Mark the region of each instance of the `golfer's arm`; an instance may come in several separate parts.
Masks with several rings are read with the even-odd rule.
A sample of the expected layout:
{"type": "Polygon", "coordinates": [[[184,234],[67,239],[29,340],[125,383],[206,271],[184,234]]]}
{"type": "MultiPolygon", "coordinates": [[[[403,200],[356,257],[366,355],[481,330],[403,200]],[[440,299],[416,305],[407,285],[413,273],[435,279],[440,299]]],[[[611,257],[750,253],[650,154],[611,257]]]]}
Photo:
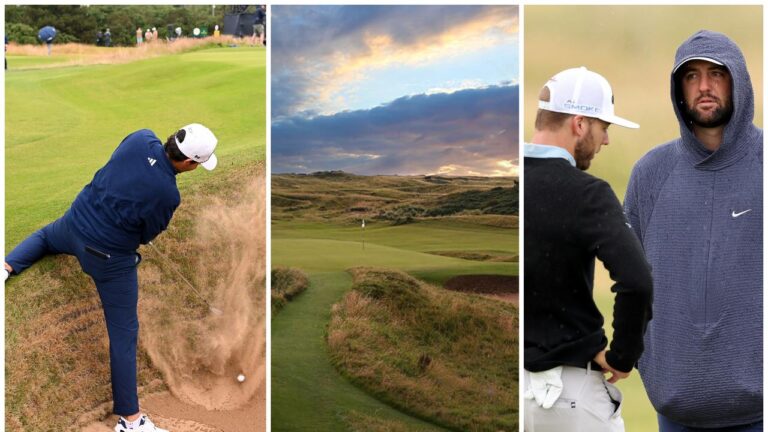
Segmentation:
{"type": "Polygon", "coordinates": [[[638,239],[628,224],[619,201],[606,182],[599,182],[591,189],[590,206],[585,213],[591,219],[581,222],[590,226],[588,242],[593,246],[597,256],[603,263],[614,283],[610,290],[616,294],[613,311],[613,337],[606,355],[607,362],[614,368],[623,372],[630,372],[643,352],[643,335],[650,317],[650,307],[652,299],[652,281],[649,267],[638,239]]]}
{"type": "Polygon", "coordinates": [[[144,218],[144,222],[142,230],[141,241],[142,244],[146,244],[151,241],[167,228],[174,213],[175,207],[169,207],[162,209],[157,209],[149,212],[144,218]]]}

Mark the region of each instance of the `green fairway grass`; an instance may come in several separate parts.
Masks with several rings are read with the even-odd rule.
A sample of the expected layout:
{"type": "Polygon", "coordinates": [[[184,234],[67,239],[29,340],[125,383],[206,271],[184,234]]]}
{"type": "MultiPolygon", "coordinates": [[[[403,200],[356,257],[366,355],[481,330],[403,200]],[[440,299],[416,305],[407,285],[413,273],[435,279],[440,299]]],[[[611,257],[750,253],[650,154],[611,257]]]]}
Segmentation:
{"type": "MultiPolygon", "coordinates": [[[[309,177],[280,176],[273,176],[273,196],[299,196],[312,205],[289,209],[290,203],[273,213],[272,232],[272,266],[294,267],[306,272],[310,280],[309,288],[284,307],[272,320],[272,428],[277,431],[398,430],[423,431],[440,429],[392,408],[372,395],[352,385],[332,366],[325,338],[332,307],[351,289],[351,279],[346,269],[361,266],[383,267],[403,270],[423,280],[440,285],[452,276],[467,274],[518,275],[517,262],[476,261],[432,254],[431,251],[493,251],[500,254],[518,255],[518,229],[472,223],[472,218],[428,218],[404,225],[395,225],[366,216],[366,228],[362,229],[360,219],[348,215],[345,208],[365,200],[368,213],[377,213],[378,209],[392,204],[387,199],[414,202],[417,196],[439,197],[430,184],[414,178],[348,176],[345,183],[332,176],[324,181],[309,177]],[[299,179],[301,187],[292,188],[285,183],[299,179]],[[365,429],[364,423],[370,423],[373,429],[365,429]]],[[[473,188],[461,181],[459,185],[443,186],[443,193],[473,188]]],[[[475,178],[474,188],[484,183],[475,178]]]]}
{"type": "MultiPolygon", "coordinates": [[[[284,308],[272,321],[272,372],[271,380],[272,431],[338,431],[349,430],[344,418],[352,412],[363,413],[377,418],[404,424],[408,430],[429,431],[438,431],[442,429],[401,413],[359,389],[340,376],[330,361],[325,340],[325,325],[330,317],[330,309],[351,287],[351,276],[344,272],[315,272],[310,274],[310,288],[284,308]]],[[[273,250],[281,248],[273,242],[273,250]]]]}
{"type": "MultiPolygon", "coordinates": [[[[107,160],[112,152],[127,134],[142,128],[152,129],[162,141],[182,126],[196,121],[208,126],[219,138],[217,153],[222,167],[244,164],[265,159],[265,49],[240,47],[209,49],[116,65],[102,65],[15,71],[6,72],[6,245],[7,250],[33,231],[62,214],[77,194],[107,160]]],[[[193,176],[179,176],[179,184],[197,181],[213,174],[201,170],[193,176]]]]}
{"type": "MultiPolygon", "coordinates": [[[[106,161],[126,135],[141,128],[153,129],[162,141],[187,123],[198,122],[210,127],[218,137],[219,166],[212,172],[201,169],[177,177],[183,201],[167,231],[157,241],[170,257],[186,257],[177,264],[186,275],[193,275],[194,260],[203,250],[185,250],[195,229],[196,216],[219,196],[238,201],[237,194],[263,170],[266,135],[266,50],[259,48],[217,48],[165,56],[116,65],[74,66],[6,71],[5,183],[5,242],[6,252],[31,233],[62,215],[80,190],[106,161]]],[[[81,272],[75,258],[59,256],[45,259],[7,283],[5,296],[6,386],[6,431],[52,430],[64,424],[79,428],[78,417],[111,400],[107,335],[98,298],[91,279],[81,272]]],[[[163,304],[194,316],[206,313],[205,305],[185,287],[175,285],[174,276],[160,278],[159,264],[151,252],[141,249],[145,261],[140,268],[140,319],[144,319],[147,302],[157,301],[158,291],[168,290],[173,301],[163,304]]],[[[138,354],[140,396],[165,388],[161,372],[153,366],[143,344],[145,334],[141,334],[138,354]]]]}
{"type": "Polygon", "coordinates": [[[43,66],[47,66],[59,63],[64,63],[70,61],[73,57],[64,55],[52,56],[35,56],[13,55],[6,56],[8,64],[8,68],[12,70],[38,67],[43,66]]]}

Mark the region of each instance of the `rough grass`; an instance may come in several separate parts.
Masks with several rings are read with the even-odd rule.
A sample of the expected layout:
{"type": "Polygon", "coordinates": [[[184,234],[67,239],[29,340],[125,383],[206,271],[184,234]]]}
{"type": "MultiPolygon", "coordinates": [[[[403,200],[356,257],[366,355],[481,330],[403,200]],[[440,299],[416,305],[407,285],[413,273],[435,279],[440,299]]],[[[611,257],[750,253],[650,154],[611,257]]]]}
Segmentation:
{"type": "Polygon", "coordinates": [[[424,176],[362,176],[341,172],[323,172],[312,174],[277,174],[272,176],[272,220],[290,221],[295,219],[308,220],[365,221],[378,220],[396,224],[409,223],[417,219],[466,213],[475,213],[466,215],[471,218],[486,216],[487,223],[497,223],[505,217],[500,216],[516,208],[517,194],[516,177],[446,177],[424,176]],[[482,211],[496,214],[482,215],[482,211]]]}
{"type": "MultiPolygon", "coordinates": [[[[11,301],[6,302],[6,315],[13,318],[6,331],[6,431],[49,431],[64,420],[70,422],[111,400],[108,345],[105,322],[95,286],[89,277],[82,272],[75,258],[66,255],[46,258],[12,281],[7,287],[11,301]]],[[[195,274],[192,265],[206,252],[190,248],[183,239],[194,225],[195,215],[204,208],[211,197],[236,201],[240,183],[256,173],[252,169],[227,170],[205,187],[201,185],[186,188],[181,194],[187,198],[177,212],[169,230],[161,239],[166,254],[172,257],[186,257],[177,263],[186,274],[195,274]]],[[[146,319],[146,303],[161,301],[168,308],[191,319],[207,316],[207,309],[174,274],[165,275],[163,284],[158,283],[163,263],[149,251],[141,250],[145,260],[139,268],[140,291],[139,312],[140,322],[146,319]]],[[[152,365],[140,334],[138,360],[140,396],[165,389],[161,373],[152,365]]],[[[203,295],[213,295],[200,285],[203,295]]]]}
{"type": "MultiPolygon", "coordinates": [[[[5,384],[6,419],[5,431],[51,431],[64,420],[69,424],[86,412],[111,399],[108,342],[103,314],[95,287],[89,277],[81,272],[76,259],[62,256],[47,258],[29,270],[8,286],[13,301],[6,303],[6,315],[15,317],[12,332],[6,331],[5,384]]],[[[145,350],[140,344],[138,355],[138,385],[148,392],[164,389],[159,371],[152,368],[145,350]]]]}
{"type": "Polygon", "coordinates": [[[271,308],[273,317],[290,301],[296,296],[305,291],[309,286],[309,280],[304,272],[298,269],[292,268],[277,267],[272,269],[271,274],[271,308]]]}
{"type": "MultiPolygon", "coordinates": [[[[512,262],[480,262],[432,254],[428,251],[486,251],[513,256],[518,253],[518,229],[503,223],[479,223],[477,219],[494,220],[517,220],[515,216],[480,215],[474,214],[463,217],[424,218],[413,223],[398,225],[370,218],[382,210],[399,206],[430,206],[446,194],[472,190],[488,190],[498,186],[507,187],[515,180],[471,177],[360,176],[339,172],[327,172],[314,175],[272,175],[272,264],[297,268],[307,272],[312,287],[279,313],[272,322],[272,431],[402,430],[415,431],[445,430],[446,426],[437,426],[435,418],[412,411],[392,401],[399,400],[400,393],[384,394],[354,380],[345,379],[329,355],[327,327],[333,305],[341,301],[349,291],[353,281],[345,269],[362,266],[396,268],[438,285],[455,276],[465,274],[496,274],[517,276],[519,264],[512,262]],[[360,226],[362,217],[366,220],[365,230],[360,226]]],[[[377,361],[382,349],[392,350],[389,345],[360,346],[362,357],[377,361]]],[[[486,399],[468,401],[465,410],[485,413],[486,399]]],[[[473,304],[484,300],[488,313],[509,311],[495,301],[480,299],[473,304]]],[[[477,374],[484,374],[485,364],[467,363],[477,374]]],[[[512,364],[505,378],[517,380],[517,367],[512,364]]],[[[439,290],[451,298],[467,298],[473,296],[439,290]]],[[[425,328],[423,332],[439,336],[440,328],[425,328]]],[[[517,320],[508,334],[517,339],[517,320]]],[[[397,353],[390,353],[386,360],[396,360],[397,353]]],[[[443,406],[436,402],[432,409],[443,410],[443,406]]],[[[412,385],[418,387],[423,383],[414,378],[412,385]]],[[[517,389],[516,381],[505,388],[517,389]]],[[[516,409],[508,417],[517,419],[516,409]]],[[[387,315],[399,320],[399,313],[387,315]]],[[[409,354],[402,361],[411,362],[409,354]]],[[[509,406],[518,407],[515,399],[509,406]]],[[[385,319],[377,315],[370,319],[385,319]]]]}
{"type": "Polygon", "coordinates": [[[332,360],[343,374],[378,397],[401,409],[452,429],[474,431],[518,430],[518,310],[513,306],[478,297],[445,291],[421,282],[399,271],[368,268],[350,269],[353,276],[353,289],[332,310],[327,339],[332,360]]]}
{"type": "Polygon", "coordinates": [[[14,43],[8,44],[7,55],[12,57],[8,69],[43,68],[49,67],[78,66],[100,64],[119,64],[166,55],[182,53],[201,49],[243,44],[242,40],[226,35],[215,39],[211,37],[202,39],[186,38],[180,38],[171,43],[160,41],[144,44],[134,47],[99,47],[92,45],[76,43],[58,44],[53,46],[52,55],[48,56],[46,45],[21,45],[14,43]]]}
{"type": "Polygon", "coordinates": [[[345,424],[350,432],[414,432],[413,427],[405,423],[393,420],[387,420],[365,414],[355,411],[351,411],[343,416],[345,424]]]}
{"type": "MultiPolygon", "coordinates": [[[[408,425],[408,431],[431,432],[445,431],[445,429],[407,415],[383,402],[341,376],[329,358],[326,340],[326,329],[332,305],[340,300],[351,285],[351,275],[342,271],[308,273],[311,287],[277,315],[272,322],[271,357],[271,414],[273,432],[321,431],[334,432],[348,430],[349,426],[345,418],[347,413],[356,412],[386,424],[393,422],[408,425]]],[[[296,253],[306,253],[302,249],[296,253]]]]}

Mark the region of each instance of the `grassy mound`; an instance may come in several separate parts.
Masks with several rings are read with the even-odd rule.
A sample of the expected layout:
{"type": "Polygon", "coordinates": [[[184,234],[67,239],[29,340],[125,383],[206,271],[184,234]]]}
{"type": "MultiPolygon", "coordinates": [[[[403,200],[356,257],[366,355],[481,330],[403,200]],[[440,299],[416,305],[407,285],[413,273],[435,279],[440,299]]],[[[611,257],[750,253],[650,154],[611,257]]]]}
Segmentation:
{"type": "Polygon", "coordinates": [[[412,426],[396,420],[387,420],[368,415],[355,411],[351,411],[342,417],[344,422],[350,432],[413,432],[412,426]]]}
{"type": "Polygon", "coordinates": [[[333,309],[327,337],[332,361],[351,380],[392,405],[450,428],[472,431],[518,430],[518,310],[513,306],[490,300],[442,290],[421,282],[399,271],[364,268],[351,269],[354,281],[353,288],[333,309]]]}
{"type": "Polygon", "coordinates": [[[510,177],[445,177],[423,176],[361,176],[338,171],[328,171],[309,174],[272,174],[272,219],[281,221],[300,220],[344,221],[377,220],[396,225],[409,223],[422,218],[466,215],[471,217],[484,216],[487,224],[510,226],[513,216],[500,216],[517,214],[517,179],[510,177]]]}
{"type": "Polygon", "coordinates": [[[271,270],[271,308],[273,316],[287,304],[293,298],[307,289],[309,285],[309,281],[305,273],[298,269],[279,267],[271,270]]]}

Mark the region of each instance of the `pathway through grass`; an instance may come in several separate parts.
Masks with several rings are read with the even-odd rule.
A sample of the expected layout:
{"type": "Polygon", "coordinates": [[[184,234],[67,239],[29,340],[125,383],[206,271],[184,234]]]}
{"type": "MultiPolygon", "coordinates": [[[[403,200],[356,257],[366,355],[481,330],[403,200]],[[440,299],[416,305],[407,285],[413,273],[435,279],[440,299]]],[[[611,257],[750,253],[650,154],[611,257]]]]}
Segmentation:
{"type": "Polygon", "coordinates": [[[344,270],[358,266],[374,266],[400,269],[427,281],[438,284],[452,276],[463,274],[494,274],[517,275],[517,263],[484,262],[465,260],[425,253],[430,250],[474,250],[491,249],[517,254],[517,230],[441,221],[423,222],[400,226],[370,224],[366,228],[364,250],[360,226],[345,226],[329,223],[300,221],[288,222],[280,221],[272,225],[272,265],[295,267],[307,273],[310,279],[309,289],[291,301],[272,321],[272,404],[272,431],[329,431],[358,430],[343,421],[345,417],[358,417],[356,413],[389,423],[375,430],[429,431],[442,429],[409,416],[385,404],[352,384],[341,375],[331,363],[325,338],[332,305],[338,302],[351,287],[351,276],[344,270]]]}
{"type": "Polygon", "coordinates": [[[334,431],[349,430],[343,419],[353,411],[403,423],[409,426],[409,430],[434,431],[445,430],[404,414],[386,405],[350,383],[339,374],[330,361],[325,340],[325,323],[329,321],[331,307],[351,287],[351,276],[343,272],[310,273],[310,288],[276,316],[272,323],[272,431],[334,431]]]}

